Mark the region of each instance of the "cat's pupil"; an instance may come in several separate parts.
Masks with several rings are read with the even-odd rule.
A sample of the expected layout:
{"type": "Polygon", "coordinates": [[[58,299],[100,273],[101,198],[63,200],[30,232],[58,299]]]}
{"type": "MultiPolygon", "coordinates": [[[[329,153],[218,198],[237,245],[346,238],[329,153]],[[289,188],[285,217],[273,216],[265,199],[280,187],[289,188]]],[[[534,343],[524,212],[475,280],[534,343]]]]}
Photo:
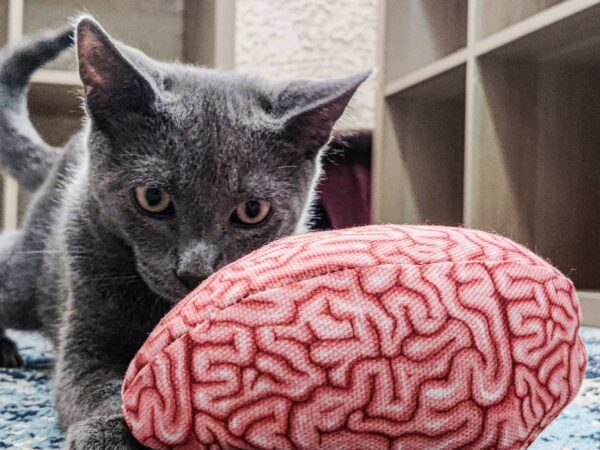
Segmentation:
{"type": "Polygon", "coordinates": [[[258,216],[259,215],[261,210],[261,206],[260,202],[256,201],[249,201],[245,203],[245,211],[246,215],[250,218],[254,218],[258,216]]]}
{"type": "Polygon", "coordinates": [[[145,196],[146,202],[147,202],[149,206],[153,207],[158,205],[161,201],[163,196],[162,191],[159,189],[154,188],[150,188],[146,190],[145,196]]]}

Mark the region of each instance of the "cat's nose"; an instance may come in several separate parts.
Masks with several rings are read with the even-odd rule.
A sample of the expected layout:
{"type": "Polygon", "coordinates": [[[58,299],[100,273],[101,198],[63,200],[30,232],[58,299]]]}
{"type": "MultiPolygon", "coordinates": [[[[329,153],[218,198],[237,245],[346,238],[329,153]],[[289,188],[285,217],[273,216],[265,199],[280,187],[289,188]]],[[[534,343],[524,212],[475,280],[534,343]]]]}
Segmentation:
{"type": "Polygon", "coordinates": [[[197,276],[199,275],[183,272],[181,273],[176,273],[178,278],[188,289],[193,290],[202,282],[205,277],[197,276]]]}
{"type": "Polygon", "coordinates": [[[175,273],[185,286],[190,289],[194,288],[215,271],[216,271],[223,260],[223,255],[219,249],[215,246],[201,241],[195,241],[188,244],[180,250],[177,264],[175,269],[175,273]]]}

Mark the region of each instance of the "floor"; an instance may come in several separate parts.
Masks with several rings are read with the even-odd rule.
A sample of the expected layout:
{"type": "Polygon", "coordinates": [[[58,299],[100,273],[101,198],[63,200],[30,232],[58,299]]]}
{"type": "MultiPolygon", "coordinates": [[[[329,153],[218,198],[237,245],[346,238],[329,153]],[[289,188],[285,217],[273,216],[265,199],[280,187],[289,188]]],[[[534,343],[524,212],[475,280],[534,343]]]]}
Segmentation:
{"type": "MultiPolygon", "coordinates": [[[[0,369],[0,449],[32,450],[61,449],[63,445],[62,435],[57,428],[51,402],[51,382],[49,378],[49,369],[52,362],[52,352],[48,343],[37,334],[13,332],[9,334],[18,342],[26,363],[26,370],[14,370],[0,369]]],[[[537,450],[600,450],[600,328],[583,327],[581,333],[586,343],[589,356],[586,378],[578,396],[563,412],[538,438],[530,449],[537,450]]]]}

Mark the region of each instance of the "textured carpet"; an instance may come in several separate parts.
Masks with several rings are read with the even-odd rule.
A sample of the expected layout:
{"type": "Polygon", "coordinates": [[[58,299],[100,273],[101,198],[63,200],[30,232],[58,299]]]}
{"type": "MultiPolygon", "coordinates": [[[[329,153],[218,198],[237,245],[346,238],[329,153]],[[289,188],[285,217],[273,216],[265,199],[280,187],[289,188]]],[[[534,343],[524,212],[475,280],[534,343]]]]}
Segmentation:
{"type": "MultiPolygon", "coordinates": [[[[9,332],[10,336],[18,342],[22,354],[26,362],[26,370],[14,370],[0,369],[0,449],[59,449],[63,447],[63,438],[57,427],[51,401],[51,382],[49,378],[49,369],[52,362],[52,352],[48,343],[37,334],[14,332],[9,332]]],[[[600,329],[583,327],[581,333],[586,345],[589,357],[585,380],[578,396],[563,412],[538,438],[530,448],[536,450],[600,450],[600,329]]]]}

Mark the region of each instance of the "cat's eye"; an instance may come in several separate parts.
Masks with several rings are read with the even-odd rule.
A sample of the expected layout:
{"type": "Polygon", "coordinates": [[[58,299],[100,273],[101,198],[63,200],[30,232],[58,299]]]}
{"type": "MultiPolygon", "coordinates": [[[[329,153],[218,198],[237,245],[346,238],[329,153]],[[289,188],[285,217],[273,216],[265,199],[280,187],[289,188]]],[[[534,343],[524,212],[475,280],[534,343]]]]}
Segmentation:
{"type": "Polygon", "coordinates": [[[133,198],[137,206],[145,213],[149,215],[163,218],[173,215],[175,211],[171,196],[163,190],[153,187],[141,186],[134,189],[132,193],[133,198]]]}
{"type": "Polygon", "coordinates": [[[236,206],[231,215],[230,220],[233,223],[241,226],[250,227],[257,226],[265,222],[270,218],[272,211],[272,207],[270,202],[266,200],[249,200],[236,206]]]}

